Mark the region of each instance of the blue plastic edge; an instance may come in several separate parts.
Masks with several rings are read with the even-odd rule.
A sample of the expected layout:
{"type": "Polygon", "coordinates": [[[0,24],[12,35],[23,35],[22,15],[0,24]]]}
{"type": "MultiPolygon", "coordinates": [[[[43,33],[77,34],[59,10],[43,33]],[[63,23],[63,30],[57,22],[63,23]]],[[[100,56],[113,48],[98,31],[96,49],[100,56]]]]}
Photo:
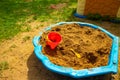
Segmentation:
{"type": "Polygon", "coordinates": [[[104,74],[111,73],[117,73],[118,69],[118,47],[119,49],[118,42],[118,37],[115,36],[109,32],[102,28],[98,26],[92,24],[80,22],[60,22],[58,23],[48,27],[48,28],[50,28],[45,30],[50,30],[52,26],[53,27],[57,25],[67,24],[76,23],[81,25],[82,26],[89,26],[93,28],[97,28],[101,30],[111,37],[113,41],[112,44],[111,52],[109,57],[109,59],[110,57],[109,62],[107,66],[103,66],[95,68],[86,69],[78,70],[74,70],[73,68],[69,68],[60,66],[58,66],[54,64],[49,61],[48,56],[47,58],[44,54],[43,56],[42,50],[42,46],[39,44],[38,43],[40,39],[40,36],[35,36],[33,39],[34,51],[37,58],[43,63],[46,68],[54,72],[64,75],[69,76],[75,78],[79,78],[92,76],[104,74]]]}
{"type": "Polygon", "coordinates": [[[74,16],[80,18],[86,18],[86,16],[78,14],[79,13],[74,13],[74,16]]]}

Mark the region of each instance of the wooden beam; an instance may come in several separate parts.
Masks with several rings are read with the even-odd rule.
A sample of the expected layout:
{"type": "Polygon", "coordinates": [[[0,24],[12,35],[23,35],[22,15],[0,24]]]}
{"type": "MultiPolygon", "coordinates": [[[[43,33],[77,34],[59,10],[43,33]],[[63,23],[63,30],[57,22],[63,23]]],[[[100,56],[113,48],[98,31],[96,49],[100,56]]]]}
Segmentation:
{"type": "Polygon", "coordinates": [[[78,14],[83,15],[84,15],[84,12],[86,0],[78,0],[77,11],[78,14]]]}

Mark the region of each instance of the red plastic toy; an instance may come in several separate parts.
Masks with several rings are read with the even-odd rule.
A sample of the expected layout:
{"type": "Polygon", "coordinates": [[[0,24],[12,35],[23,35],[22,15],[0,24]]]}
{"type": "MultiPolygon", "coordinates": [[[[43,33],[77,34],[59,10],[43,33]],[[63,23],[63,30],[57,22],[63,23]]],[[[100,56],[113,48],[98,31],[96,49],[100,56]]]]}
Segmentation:
{"type": "Polygon", "coordinates": [[[56,46],[57,48],[57,45],[61,42],[62,38],[60,34],[56,32],[50,32],[48,35],[48,40],[46,41],[47,45],[49,45],[51,49],[55,49],[56,46]]]}

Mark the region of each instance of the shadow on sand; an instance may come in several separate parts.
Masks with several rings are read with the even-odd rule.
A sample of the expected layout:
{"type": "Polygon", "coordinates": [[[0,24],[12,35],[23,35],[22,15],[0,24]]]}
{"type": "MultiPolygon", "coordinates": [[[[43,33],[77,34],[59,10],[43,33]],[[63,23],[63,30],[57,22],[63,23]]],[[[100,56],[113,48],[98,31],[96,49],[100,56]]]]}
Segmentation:
{"type": "Polygon", "coordinates": [[[75,79],[68,77],[57,74],[50,71],[45,68],[42,64],[36,57],[34,54],[34,51],[28,59],[27,64],[29,70],[28,71],[28,80],[113,80],[115,79],[111,79],[111,75],[109,74],[100,76],[90,77],[82,79],[75,79]]]}

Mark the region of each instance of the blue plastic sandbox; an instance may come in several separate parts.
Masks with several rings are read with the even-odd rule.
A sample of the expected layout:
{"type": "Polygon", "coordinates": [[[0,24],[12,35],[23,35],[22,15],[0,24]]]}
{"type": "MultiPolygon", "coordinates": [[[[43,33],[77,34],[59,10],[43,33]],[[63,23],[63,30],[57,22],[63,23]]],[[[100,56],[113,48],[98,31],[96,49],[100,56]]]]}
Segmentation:
{"type": "Polygon", "coordinates": [[[72,68],[65,67],[56,65],[51,62],[50,61],[47,56],[45,56],[42,52],[42,47],[39,43],[41,37],[43,32],[41,32],[40,31],[39,36],[35,36],[33,40],[34,50],[34,52],[36,56],[42,63],[47,69],[53,72],[67,76],[75,78],[82,78],[86,77],[99,75],[111,73],[115,73],[113,74],[117,73],[118,69],[118,47],[119,49],[118,42],[118,37],[112,34],[99,26],[94,25],[89,23],[79,22],[59,22],[59,23],[49,26],[43,30],[45,30],[45,31],[49,30],[53,27],[57,26],[58,25],[67,24],[76,23],[82,26],[88,26],[93,28],[97,28],[104,32],[109,36],[112,38],[112,45],[111,52],[110,52],[108,65],[104,66],[103,66],[92,68],[87,69],[75,70],[72,68]]]}

